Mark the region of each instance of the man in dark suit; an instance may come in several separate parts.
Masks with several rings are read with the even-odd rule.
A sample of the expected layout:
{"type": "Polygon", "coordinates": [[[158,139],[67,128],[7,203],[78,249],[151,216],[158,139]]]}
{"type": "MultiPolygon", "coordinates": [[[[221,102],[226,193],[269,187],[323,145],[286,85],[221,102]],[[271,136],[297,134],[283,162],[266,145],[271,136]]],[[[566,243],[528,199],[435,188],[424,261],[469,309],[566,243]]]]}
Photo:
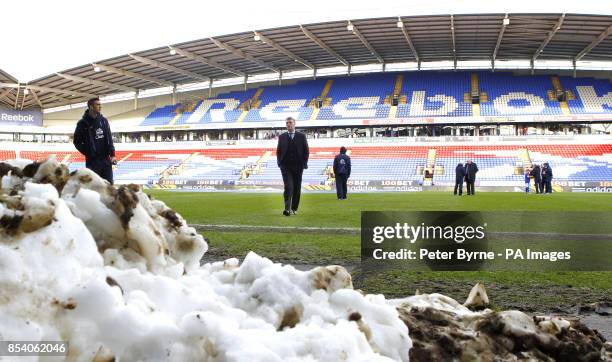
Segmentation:
{"type": "Polygon", "coordinates": [[[303,133],[295,131],[295,119],[288,117],[286,121],[287,132],[280,135],[278,139],[277,152],[277,164],[281,171],[284,185],[284,207],[283,215],[288,216],[297,214],[301,192],[301,185],[303,170],[308,168],[307,164],[309,156],[309,149],[306,137],[303,133]]]}
{"type": "Polygon", "coordinates": [[[340,149],[340,153],[335,157],[333,165],[333,170],[335,177],[337,196],[338,200],[342,200],[346,199],[347,191],[347,181],[350,176],[351,170],[351,161],[350,157],[346,154],[347,150],[343,145],[340,149]]]}
{"type": "Polygon", "coordinates": [[[478,172],[478,168],[477,165],[470,160],[467,160],[465,167],[465,178],[467,189],[467,195],[473,195],[475,194],[475,190],[474,185],[475,185],[476,173],[478,172]]]}
{"type": "Polygon", "coordinates": [[[454,195],[457,195],[457,191],[458,191],[458,195],[461,196],[463,191],[463,185],[465,177],[465,169],[462,163],[458,163],[456,167],[456,178],[454,190],[454,195]]]}
{"type": "Polygon", "coordinates": [[[552,169],[548,163],[544,163],[543,165],[542,172],[542,180],[544,184],[544,193],[552,193],[552,180],[553,176],[552,169]]]}
{"type": "Polygon", "coordinates": [[[543,190],[541,186],[542,185],[541,172],[540,165],[534,164],[530,174],[533,176],[535,185],[536,194],[544,193],[543,192],[543,190]]]}

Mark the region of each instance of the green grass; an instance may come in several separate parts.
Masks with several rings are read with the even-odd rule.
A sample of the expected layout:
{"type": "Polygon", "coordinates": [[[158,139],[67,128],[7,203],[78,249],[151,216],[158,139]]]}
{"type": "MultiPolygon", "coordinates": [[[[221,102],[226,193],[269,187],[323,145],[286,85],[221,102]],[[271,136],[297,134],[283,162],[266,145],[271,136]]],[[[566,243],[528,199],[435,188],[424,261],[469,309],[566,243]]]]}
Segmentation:
{"type": "Polygon", "coordinates": [[[346,227],[360,227],[360,211],[444,211],[448,210],[515,211],[612,211],[612,194],[558,193],[547,195],[526,195],[522,193],[480,193],[474,196],[457,197],[443,192],[354,194],[344,201],[336,200],[335,195],[327,193],[303,194],[298,217],[283,217],[281,213],[283,206],[282,195],[278,193],[203,193],[156,191],[149,190],[148,193],[165,202],[176,210],[190,223],[295,226],[346,227]]]}
{"type": "Polygon", "coordinates": [[[203,233],[209,242],[211,258],[220,259],[231,257],[243,258],[248,251],[253,251],[260,255],[268,257],[276,261],[281,261],[285,263],[316,264],[358,264],[360,259],[359,239],[354,236],[344,235],[309,234],[254,232],[227,232],[209,231],[203,233]]]}
{"type": "MultiPolygon", "coordinates": [[[[218,193],[176,192],[149,190],[149,194],[165,202],[177,211],[191,224],[238,225],[311,227],[345,227],[358,228],[360,224],[360,211],[377,211],[467,210],[514,211],[528,210],[535,211],[612,211],[612,194],[556,193],[549,195],[527,195],[520,193],[480,193],[475,196],[458,197],[442,192],[353,194],[348,200],[338,202],[332,193],[303,194],[298,216],[286,217],[282,215],[282,196],[278,193],[218,193]]],[[[211,242],[211,254],[222,256],[241,255],[250,250],[277,260],[309,264],[327,262],[355,264],[360,260],[360,240],[358,235],[339,235],[303,233],[257,232],[229,232],[209,231],[204,233],[211,242]]],[[[612,220],[601,220],[602,225],[610,226],[612,220]]]]}
{"type": "Polygon", "coordinates": [[[483,282],[491,302],[490,308],[499,310],[516,309],[536,313],[552,313],[571,314],[576,312],[575,306],[604,301],[612,301],[612,272],[443,272],[420,272],[388,271],[376,273],[365,273],[358,271],[353,273],[354,283],[358,288],[373,293],[383,294],[389,298],[399,298],[414,294],[418,288],[420,293],[443,293],[461,302],[465,300],[471,287],[477,282],[483,282]]]}
{"type": "Polygon", "coordinates": [[[472,284],[478,282],[482,282],[486,284],[495,283],[513,285],[523,284],[527,279],[530,283],[537,284],[546,284],[569,287],[587,287],[597,289],[612,289],[612,277],[602,278],[602,272],[570,272],[566,271],[550,272],[512,272],[506,271],[492,272],[478,271],[452,272],[438,272],[434,271],[405,273],[405,271],[386,271],[384,273],[389,281],[388,285],[384,285],[378,286],[388,293],[397,288],[398,284],[411,285],[422,279],[423,275],[427,275],[428,279],[433,280],[445,280],[455,282],[464,282],[468,281],[472,284]]]}
{"type": "MultiPolygon", "coordinates": [[[[345,201],[338,201],[331,193],[303,194],[298,216],[282,217],[282,195],[278,193],[198,193],[149,190],[149,194],[167,203],[192,224],[286,226],[307,227],[360,227],[360,211],[444,211],[448,210],[515,211],[612,211],[612,194],[558,193],[550,195],[527,195],[520,193],[480,193],[475,196],[456,197],[443,192],[353,194],[345,201]]],[[[612,272],[430,272],[382,271],[375,273],[367,273],[357,269],[353,272],[356,287],[375,293],[398,297],[413,294],[417,287],[423,292],[441,292],[462,300],[475,282],[482,281],[494,291],[493,304],[501,308],[515,308],[528,309],[540,304],[545,312],[554,306],[567,306],[602,300],[612,300],[612,272]]],[[[242,258],[250,250],[279,262],[311,265],[346,264],[357,267],[360,259],[360,240],[358,235],[311,233],[209,231],[203,233],[210,241],[209,258],[213,260],[234,257],[242,258]]],[[[612,219],[600,221],[611,224],[612,219]]]]}

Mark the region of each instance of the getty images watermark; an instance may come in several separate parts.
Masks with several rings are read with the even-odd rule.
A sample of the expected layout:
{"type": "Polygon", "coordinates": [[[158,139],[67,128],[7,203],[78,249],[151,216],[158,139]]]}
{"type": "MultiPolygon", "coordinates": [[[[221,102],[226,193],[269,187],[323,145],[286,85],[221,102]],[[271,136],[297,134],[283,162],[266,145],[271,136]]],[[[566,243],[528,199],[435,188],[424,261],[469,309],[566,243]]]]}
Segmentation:
{"type": "Polygon", "coordinates": [[[612,225],[609,212],[594,213],[588,212],[461,212],[362,212],[361,249],[362,263],[365,268],[397,268],[419,270],[612,270],[609,260],[612,256],[612,225]]]}

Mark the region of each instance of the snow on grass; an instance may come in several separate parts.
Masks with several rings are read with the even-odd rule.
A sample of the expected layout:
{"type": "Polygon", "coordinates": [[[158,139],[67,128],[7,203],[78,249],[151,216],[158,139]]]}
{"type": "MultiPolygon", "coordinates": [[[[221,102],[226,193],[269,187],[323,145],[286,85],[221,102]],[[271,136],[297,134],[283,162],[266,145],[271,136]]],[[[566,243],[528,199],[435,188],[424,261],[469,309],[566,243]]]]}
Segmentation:
{"type": "Polygon", "coordinates": [[[3,224],[0,248],[0,340],[69,340],[69,359],[77,361],[91,361],[95,356],[112,355],[119,360],[232,361],[350,360],[355,361],[407,360],[411,343],[406,325],[399,319],[397,310],[381,296],[365,295],[352,289],[351,276],[340,266],[320,267],[304,272],[251,253],[241,263],[236,259],[199,266],[198,262],[207,249],[206,241],[160,201],[151,200],[136,187],[124,186],[117,189],[107,184],[89,170],[79,170],[68,177],[60,197],[55,187],[50,184],[25,183],[25,188],[13,196],[3,195],[0,208],[3,224]]]}

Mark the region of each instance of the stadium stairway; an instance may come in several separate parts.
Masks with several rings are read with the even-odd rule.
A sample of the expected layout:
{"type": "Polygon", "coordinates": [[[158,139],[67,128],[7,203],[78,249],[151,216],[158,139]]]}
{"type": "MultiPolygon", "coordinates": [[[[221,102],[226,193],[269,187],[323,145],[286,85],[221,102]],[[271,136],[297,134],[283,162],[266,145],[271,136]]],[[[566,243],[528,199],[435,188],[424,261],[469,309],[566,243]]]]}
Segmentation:
{"type": "Polygon", "coordinates": [[[114,172],[119,166],[120,165],[130,157],[134,154],[132,153],[127,153],[125,156],[121,157],[122,158],[118,160],[116,165],[112,165],[112,168],[114,172]]]}
{"type": "Polygon", "coordinates": [[[61,162],[63,164],[69,164],[69,159],[70,159],[72,155],[69,153],[65,155],[61,162]]]}
{"type": "MultiPolygon", "coordinates": [[[[177,107],[175,111],[176,115],[170,120],[169,125],[172,125],[184,123],[187,120],[192,120],[193,113],[200,108],[203,102],[200,100],[195,101],[187,101],[184,105],[184,107],[177,107]]],[[[203,115],[201,113],[200,117],[203,115]]]]}
{"type": "Polygon", "coordinates": [[[250,109],[255,109],[259,107],[260,102],[259,98],[263,92],[264,88],[258,88],[253,97],[243,103],[243,104],[238,107],[244,111],[240,114],[240,115],[237,120],[238,123],[243,122],[246,117],[248,114],[250,109]]]}
{"type": "Polygon", "coordinates": [[[129,153],[127,154],[120,159],[117,163],[120,164],[127,160],[129,158],[133,155],[133,153],[129,153]]]}
{"type": "MultiPolygon", "coordinates": [[[[330,80],[327,80],[324,87],[321,92],[319,96],[319,98],[323,100],[323,103],[326,103],[327,94],[328,94],[330,89],[333,84],[333,79],[328,79],[330,80]]],[[[312,113],[310,119],[310,121],[316,120],[317,117],[320,111],[320,108],[315,105],[312,113]]],[[[312,100],[315,101],[317,100],[312,100]]]]}
{"type": "Polygon", "coordinates": [[[268,151],[270,150],[264,152],[262,156],[250,167],[251,172],[247,172],[247,166],[245,165],[241,171],[239,180],[243,181],[248,178],[253,174],[262,174],[264,165],[267,165],[268,160],[272,154],[272,151],[268,151]]]}
{"type": "Polygon", "coordinates": [[[182,114],[182,113],[179,108],[178,109],[177,107],[175,116],[168,122],[168,125],[173,125],[181,118],[182,114]]]}
{"type": "Polygon", "coordinates": [[[471,76],[471,90],[472,94],[479,94],[479,89],[478,74],[476,73],[472,73],[471,76]]]}
{"type": "Polygon", "coordinates": [[[403,74],[398,74],[396,78],[392,95],[400,95],[403,86],[403,82],[404,78],[403,74]]]}
{"type": "Polygon", "coordinates": [[[189,116],[185,122],[186,123],[199,123],[200,121],[204,116],[208,108],[208,107],[204,102],[200,102],[194,112],[190,115],[189,116]]]}
{"type": "Polygon", "coordinates": [[[423,186],[429,186],[433,184],[434,170],[435,172],[436,157],[437,151],[435,148],[431,148],[428,150],[425,168],[423,172],[423,186]],[[428,172],[431,177],[428,179],[426,176],[428,172]]]}
{"type": "Polygon", "coordinates": [[[390,106],[389,114],[388,118],[391,119],[395,119],[397,114],[397,106],[391,105],[393,106],[390,106]]]}
{"type": "Polygon", "coordinates": [[[480,116],[480,104],[479,104],[475,103],[477,104],[472,104],[472,109],[473,115],[477,117],[480,116]]]}
{"type": "Polygon", "coordinates": [[[404,77],[403,74],[398,74],[396,78],[394,87],[393,92],[385,101],[386,104],[391,104],[388,118],[392,119],[396,118],[397,112],[397,107],[396,105],[392,105],[391,99],[397,95],[401,97],[401,92],[403,85],[403,81],[404,77]]]}
{"type": "MultiPolygon", "coordinates": [[[[471,97],[480,95],[479,86],[478,74],[476,73],[472,73],[471,76],[471,89],[470,101],[471,103],[471,97]]],[[[472,103],[472,110],[473,116],[477,116],[476,117],[480,116],[480,104],[476,103],[472,103]]]]}
{"type": "Polygon", "coordinates": [[[199,154],[199,152],[194,152],[184,159],[177,165],[171,165],[162,172],[159,179],[159,183],[161,184],[165,183],[163,181],[170,176],[181,175],[183,171],[187,166],[190,160],[199,154]]]}
{"type": "Polygon", "coordinates": [[[529,170],[532,166],[532,161],[527,148],[522,148],[518,149],[518,154],[517,156],[523,167],[523,169],[525,168],[529,168],[529,170]]]}
{"type": "MultiPolygon", "coordinates": [[[[551,78],[553,86],[554,91],[557,92],[557,91],[564,92],[562,85],[558,76],[552,76],[551,78]]],[[[560,106],[561,110],[564,115],[570,115],[571,113],[569,109],[568,105],[566,101],[560,101],[560,106]]]]}

